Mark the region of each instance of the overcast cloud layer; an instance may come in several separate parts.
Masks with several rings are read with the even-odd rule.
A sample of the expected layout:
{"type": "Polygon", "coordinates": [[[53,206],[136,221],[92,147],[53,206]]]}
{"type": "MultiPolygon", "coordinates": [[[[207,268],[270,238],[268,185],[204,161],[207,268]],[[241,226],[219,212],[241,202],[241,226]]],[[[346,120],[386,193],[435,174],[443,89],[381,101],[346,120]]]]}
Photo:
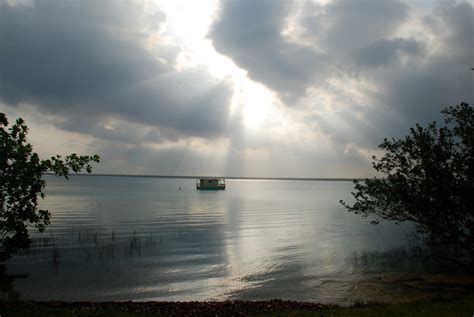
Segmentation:
{"type": "Polygon", "coordinates": [[[10,5],[6,2],[0,3],[0,50],[2,54],[0,65],[2,80],[1,96],[4,102],[11,105],[26,102],[37,104],[47,113],[63,115],[67,120],[61,128],[87,133],[100,127],[109,116],[162,128],[172,133],[213,137],[222,135],[232,89],[226,83],[214,80],[199,68],[175,71],[175,62],[180,49],[177,44],[161,42],[159,31],[165,16],[161,11],[147,12],[145,7],[134,2],[108,1],[73,1],[41,0],[28,5],[10,5]],[[153,36],[158,37],[153,44],[153,36]]]}
{"type": "Polygon", "coordinates": [[[40,153],[46,155],[71,151],[96,152],[104,158],[97,171],[119,173],[310,177],[357,177],[370,175],[370,158],[383,137],[404,135],[411,125],[440,119],[440,109],[463,102],[474,103],[474,22],[473,2],[456,1],[340,0],[319,2],[306,1],[236,0],[217,2],[205,36],[197,39],[180,34],[172,23],[180,20],[157,1],[42,1],[0,1],[0,110],[12,116],[22,115],[32,126],[32,140],[40,153]],[[213,62],[188,62],[201,47],[209,47],[226,58],[231,66],[226,74],[217,76],[212,72],[213,62]]]}

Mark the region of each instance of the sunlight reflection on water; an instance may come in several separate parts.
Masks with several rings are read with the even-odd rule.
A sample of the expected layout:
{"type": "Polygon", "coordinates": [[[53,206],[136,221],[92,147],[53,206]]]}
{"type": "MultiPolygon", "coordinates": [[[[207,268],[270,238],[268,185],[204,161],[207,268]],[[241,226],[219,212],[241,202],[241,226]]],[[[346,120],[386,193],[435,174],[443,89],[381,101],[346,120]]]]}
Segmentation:
{"type": "Polygon", "coordinates": [[[27,299],[56,300],[189,300],[262,299],[277,298],[342,303],[348,302],[355,282],[367,273],[384,269],[401,270],[420,269],[419,262],[407,260],[407,244],[405,232],[409,227],[383,223],[377,227],[370,225],[368,220],[346,212],[338,202],[342,199],[350,199],[351,182],[259,181],[227,180],[227,191],[209,192],[195,190],[194,180],[111,177],[73,177],[68,181],[48,176],[48,196],[42,205],[52,212],[52,224],[45,234],[34,234],[34,244],[32,249],[9,260],[9,274],[29,274],[28,278],[16,281],[15,286],[27,299]]]}

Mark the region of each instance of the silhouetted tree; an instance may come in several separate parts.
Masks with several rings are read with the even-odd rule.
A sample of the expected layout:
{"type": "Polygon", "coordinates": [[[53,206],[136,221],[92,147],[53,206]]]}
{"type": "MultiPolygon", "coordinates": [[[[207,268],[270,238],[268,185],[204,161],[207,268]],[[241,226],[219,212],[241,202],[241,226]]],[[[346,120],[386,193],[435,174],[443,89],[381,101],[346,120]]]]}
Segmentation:
{"type": "Polygon", "coordinates": [[[473,153],[474,143],[474,114],[473,107],[465,103],[448,107],[442,111],[445,117],[445,125],[439,128],[434,121],[425,128],[418,125],[410,129],[410,134],[401,140],[385,139],[379,147],[387,152],[380,160],[373,156],[373,168],[385,176],[382,178],[367,179],[364,181],[354,181],[356,190],[352,194],[355,199],[353,204],[340,201],[348,210],[366,217],[373,216],[377,219],[385,219],[400,222],[409,221],[415,224],[416,231],[430,246],[447,251],[461,251],[474,261],[474,157],[473,153]]]}
{"type": "Polygon", "coordinates": [[[50,222],[50,214],[48,210],[38,209],[38,195],[44,199],[46,182],[43,178],[44,173],[49,172],[68,178],[69,171],[78,172],[85,168],[89,174],[92,170],[90,162],[99,162],[99,155],[87,156],[69,155],[63,158],[59,155],[44,160],[40,159],[26,139],[28,129],[22,118],[17,119],[15,124],[8,128],[8,121],[5,114],[0,113],[0,272],[5,269],[4,262],[19,250],[29,248],[31,241],[28,231],[28,227],[36,227],[42,232],[50,222]]]}

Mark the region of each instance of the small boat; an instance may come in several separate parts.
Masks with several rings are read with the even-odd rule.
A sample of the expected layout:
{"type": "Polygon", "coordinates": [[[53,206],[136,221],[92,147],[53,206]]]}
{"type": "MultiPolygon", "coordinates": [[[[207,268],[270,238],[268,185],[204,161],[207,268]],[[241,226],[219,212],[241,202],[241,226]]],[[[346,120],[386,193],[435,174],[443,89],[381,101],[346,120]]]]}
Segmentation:
{"type": "Polygon", "coordinates": [[[225,190],[226,186],[224,178],[199,178],[201,179],[196,179],[196,188],[199,190],[225,190]]]}

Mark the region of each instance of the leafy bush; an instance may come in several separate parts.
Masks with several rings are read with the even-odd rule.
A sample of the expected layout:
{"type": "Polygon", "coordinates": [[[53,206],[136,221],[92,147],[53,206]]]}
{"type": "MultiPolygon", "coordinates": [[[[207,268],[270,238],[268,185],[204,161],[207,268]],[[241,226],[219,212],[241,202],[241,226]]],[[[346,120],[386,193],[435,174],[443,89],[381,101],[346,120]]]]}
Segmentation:
{"type": "Polygon", "coordinates": [[[373,168],[383,174],[384,178],[374,178],[363,181],[355,181],[354,203],[350,205],[343,201],[340,202],[350,211],[366,217],[374,216],[378,219],[386,219],[398,222],[409,221],[415,224],[416,230],[429,246],[451,251],[460,250],[474,260],[474,122],[474,108],[464,102],[459,105],[448,107],[442,112],[445,117],[445,125],[439,129],[435,121],[424,128],[418,124],[410,130],[410,134],[401,140],[385,139],[380,146],[387,153],[380,159],[374,157],[373,168]]]}
{"type": "Polygon", "coordinates": [[[8,121],[5,114],[0,113],[0,269],[4,268],[3,263],[19,250],[29,248],[31,241],[28,231],[28,227],[36,227],[42,232],[50,222],[50,214],[48,210],[38,209],[38,196],[45,198],[44,190],[46,183],[43,177],[44,173],[49,172],[68,178],[69,171],[78,172],[84,169],[89,173],[93,170],[89,162],[99,162],[99,155],[87,156],[69,155],[63,158],[59,155],[44,160],[39,158],[38,154],[33,152],[33,148],[27,141],[28,128],[21,118],[17,119],[15,124],[8,128],[8,121]]]}

